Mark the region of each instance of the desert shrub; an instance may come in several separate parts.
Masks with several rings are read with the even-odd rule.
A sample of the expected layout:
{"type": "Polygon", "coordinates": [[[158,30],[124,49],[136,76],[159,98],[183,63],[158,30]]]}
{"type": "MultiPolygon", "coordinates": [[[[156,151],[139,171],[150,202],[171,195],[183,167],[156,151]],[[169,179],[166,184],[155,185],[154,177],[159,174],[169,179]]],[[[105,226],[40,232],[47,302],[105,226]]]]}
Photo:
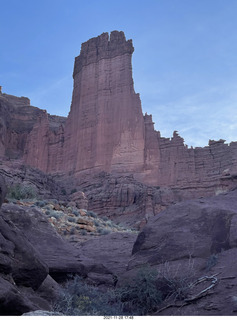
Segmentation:
{"type": "Polygon", "coordinates": [[[88,232],[84,229],[81,229],[81,233],[80,231],[81,235],[86,235],[87,233],[88,232]]]}
{"type": "Polygon", "coordinates": [[[38,200],[40,201],[35,202],[35,205],[39,207],[44,207],[45,206],[47,202],[43,200],[38,200]]]}
{"type": "Polygon", "coordinates": [[[74,227],[70,229],[70,235],[74,235],[75,233],[75,228],[74,227]]]}
{"type": "Polygon", "coordinates": [[[77,315],[118,315],[122,313],[120,306],[120,303],[115,301],[113,297],[113,293],[107,292],[102,292],[97,288],[86,284],[83,279],[76,275],[72,280],[68,281],[65,287],[62,291],[60,297],[54,306],[54,311],[60,312],[67,316],[72,315],[76,316],[77,315]]]}
{"type": "Polygon", "coordinates": [[[77,192],[77,189],[75,188],[71,190],[71,194],[72,194],[77,192]]]}
{"type": "Polygon", "coordinates": [[[64,188],[62,188],[61,191],[62,195],[67,195],[66,189],[64,188]]]}
{"type": "Polygon", "coordinates": [[[97,228],[97,232],[102,235],[105,235],[110,233],[111,231],[107,229],[103,228],[97,228]]]}
{"type": "Polygon", "coordinates": [[[101,234],[103,235],[107,235],[107,234],[111,233],[111,231],[107,229],[103,229],[101,234]]]}
{"type": "Polygon", "coordinates": [[[190,285],[194,279],[195,274],[194,272],[192,259],[189,259],[187,266],[177,266],[175,269],[170,267],[169,262],[164,263],[159,270],[159,276],[157,280],[157,285],[160,289],[163,295],[163,299],[175,301],[178,300],[184,300],[188,295],[190,291],[190,285]],[[185,268],[185,272],[181,269],[185,268]]]}
{"type": "Polygon", "coordinates": [[[120,288],[116,290],[116,296],[118,300],[122,303],[123,308],[123,312],[127,314],[140,315],[145,315],[154,313],[158,308],[159,305],[162,301],[162,295],[161,291],[157,289],[156,282],[158,272],[148,265],[139,269],[135,278],[131,280],[120,288]]]}
{"type": "Polygon", "coordinates": [[[53,217],[57,219],[57,220],[61,219],[59,218],[62,217],[63,213],[58,211],[51,210],[47,210],[46,213],[49,217],[53,217]]]}
{"type": "Polygon", "coordinates": [[[87,211],[87,215],[93,217],[93,218],[97,218],[97,214],[95,212],[91,211],[87,211]]]}
{"type": "Polygon", "coordinates": [[[213,267],[217,264],[218,260],[218,254],[213,254],[209,256],[206,262],[206,271],[210,271],[212,268],[213,267]]]}
{"type": "Polygon", "coordinates": [[[37,197],[37,192],[36,187],[32,186],[19,184],[16,184],[9,187],[7,196],[11,199],[21,200],[22,199],[33,199],[37,197]]]}
{"type": "Polygon", "coordinates": [[[108,219],[109,218],[105,216],[103,217],[102,218],[103,221],[107,221],[108,219]]]}
{"type": "Polygon", "coordinates": [[[55,204],[58,204],[58,200],[56,199],[51,199],[51,202],[55,204]]]}
{"type": "MultiPolygon", "coordinates": [[[[77,276],[68,281],[61,293],[61,295],[54,307],[55,311],[61,312],[66,315],[150,315],[154,314],[160,307],[161,303],[164,303],[167,296],[170,297],[170,293],[175,293],[177,296],[177,292],[184,288],[189,288],[185,279],[185,286],[183,283],[183,277],[177,278],[179,277],[174,278],[172,273],[168,275],[163,272],[161,273],[148,265],[138,269],[136,276],[125,283],[118,288],[104,292],[93,286],[86,284],[84,280],[77,276]]],[[[167,269],[165,265],[166,273],[167,269]]],[[[172,298],[174,302],[174,296],[172,298]]]]}
{"type": "Polygon", "coordinates": [[[76,218],[74,217],[68,217],[68,221],[71,222],[75,223],[76,222],[76,218]]]}
{"type": "Polygon", "coordinates": [[[73,214],[78,217],[80,214],[75,208],[72,212],[72,214],[73,214]]]}
{"type": "Polygon", "coordinates": [[[106,225],[112,228],[113,226],[113,222],[110,220],[108,220],[106,224],[108,224],[106,225]]]}
{"type": "Polygon", "coordinates": [[[97,220],[95,220],[94,223],[95,226],[97,227],[101,225],[99,221],[97,220]]]}

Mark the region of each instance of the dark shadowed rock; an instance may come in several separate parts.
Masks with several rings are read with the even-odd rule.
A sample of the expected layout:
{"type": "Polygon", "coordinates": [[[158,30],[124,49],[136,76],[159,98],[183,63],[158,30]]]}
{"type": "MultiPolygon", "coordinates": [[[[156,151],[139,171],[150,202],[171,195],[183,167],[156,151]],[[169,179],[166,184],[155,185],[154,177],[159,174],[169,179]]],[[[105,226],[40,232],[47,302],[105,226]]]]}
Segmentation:
{"type": "Polygon", "coordinates": [[[158,264],[163,262],[187,258],[191,256],[201,258],[207,258],[213,254],[217,254],[221,252],[237,246],[237,240],[235,232],[236,228],[237,206],[237,189],[225,195],[221,195],[207,199],[199,199],[182,202],[173,206],[162,212],[155,217],[150,219],[147,225],[138,236],[133,248],[133,257],[129,265],[138,264],[146,262],[152,264],[158,264]]]}
{"type": "Polygon", "coordinates": [[[1,174],[0,177],[0,208],[1,206],[4,201],[6,194],[6,187],[5,180],[1,174]]]}
{"type": "Polygon", "coordinates": [[[4,204],[2,208],[2,213],[7,221],[15,225],[29,241],[39,254],[40,257],[49,268],[49,273],[54,277],[64,277],[71,273],[76,273],[84,275],[84,266],[80,263],[76,257],[76,252],[75,248],[64,240],[62,238],[50,224],[40,211],[34,208],[20,206],[12,204],[4,204]]]}
{"type": "MultiPolygon", "coordinates": [[[[133,248],[133,255],[129,262],[128,271],[123,274],[123,281],[135,275],[137,268],[148,264],[158,270],[158,280],[164,277],[174,283],[178,281],[181,289],[184,282],[189,280],[188,284],[193,283],[202,277],[205,277],[201,284],[194,287],[189,287],[189,298],[198,297],[193,300],[172,301],[171,305],[161,310],[156,315],[234,315],[237,310],[236,300],[237,282],[237,273],[236,269],[237,249],[236,223],[237,219],[237,189],[231,192],[207,199],[201,199],[183,202],[175,205],[162,212],[155,217],[150,219],[147,225],[139,234],[133,248]],[[199,294],[203,290],[209,287],[212,283],[207,277],[208,276],[216,279],[215,286],[204,293],[199,294]]],[[[157,283],[161,286],[161,280],[157,283]]]]}
{"type": "Polygon", "coordinates": [[[1,217],[0,215],[0,241],[2,249],[0,253],[1,260],[0,267],[0,272],[11,274],[14,281],[17,285],[20,285],[32,287],[33,289],[37,289],[41,284],[46,277],[48,273],[48,269],[47,265],[43,262],[39,254],[32,246],[29,242],[27,238],[20,232],[12,222],[5,220],[4,214],[3,212],[1,217]]]}
{"type": "Polygon", "coordinates": [[[100,263],[104,265],[112,274],[118,275],[122,273],[126,270],[128,262],[131,256],[132,250],[133,245],[137,235],[130,233],[112,233],[107,235],[98,237],[99,238],[86,241],[78,246],[78,254],[81,260],[88,260],[95,263],[100,263]]]}
{"type": "MultiPolygon", "coordinates": [[[[46,301],[35,295],[34,291],[38,289],[41,284],[47,276],[48,272],[48,267],[41,259],[40,255],[32,246],[24,235],[12,222],[5,219],[4,215],[1,211],[0,220],[0,301],[0,315],[18,315],[32,310],[36,310],[40,306],[49,309],[50,307],[46,301]]],[[[2,179],[0,181],[1,197],[3,197],[5,192],[5,185],[2,179]]]]}
{"type": "Polygon", "coordinates": [[[37,290],[37,294],[42,298],[49,302],[53,302],[59,297],[61,289],[62,289],[58,283],[49,275],[48,275],[41,285],[37,290]]]}
{"type": "Polygon", "coordinates": [[[0,276],[0,315],[20,315],[24,313],[24,312],[28,312],[32,310],[36,310],[37,308],[30,300],[19,291],[17,287],[12,284],[8,281],[7,281],[0,276]]]}

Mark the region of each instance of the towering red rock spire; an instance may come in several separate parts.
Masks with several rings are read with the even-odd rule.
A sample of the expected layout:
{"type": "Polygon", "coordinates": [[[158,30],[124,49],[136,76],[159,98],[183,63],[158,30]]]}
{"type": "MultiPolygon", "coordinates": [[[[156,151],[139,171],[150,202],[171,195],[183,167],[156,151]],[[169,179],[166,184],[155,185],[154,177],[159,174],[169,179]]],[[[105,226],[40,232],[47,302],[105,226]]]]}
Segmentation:
{"type": "Polygon", "coordinates": [[[111,34],[105,33],[82,44],[80,54],[75,60],[74,71],[73,75],[74,79],[74,84],[71,110],[65,128],[65,138],[64,171],[81,172],[90,172],[91,169],[100,171],[133,172],[141,171],[144,161],[144,126],[140,100],[139,95],[135,93],[133,85],[131,57],[134,50],[131,39],[127,41],[123,32],[113,31],[111,34]]]}

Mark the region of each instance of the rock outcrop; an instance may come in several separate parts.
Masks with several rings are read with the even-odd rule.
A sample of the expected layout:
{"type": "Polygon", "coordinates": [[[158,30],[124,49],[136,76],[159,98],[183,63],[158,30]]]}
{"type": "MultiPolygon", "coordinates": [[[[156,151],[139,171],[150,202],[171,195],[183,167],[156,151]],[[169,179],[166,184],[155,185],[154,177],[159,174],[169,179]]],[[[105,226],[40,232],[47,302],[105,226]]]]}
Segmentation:
{"type": "Polygon", "coordinates": [[[74,79],[74,86],[71,109],[69,115],[65,128],[65,139],[64,166],[63,170],[66,172],[72,171],[75,175],[83,173],[84,174],[98,171],[135,172],[141,172],[143,165],[144,141],[144,136],[143,117],[139,95],[135,93],[133,86],[131,58],[134,49],[131,40],[126,41],[125,37],[123,32],[114,31],[109,35],[105,33],[82,44],[80,55],[75,60],[74,71],[73,75],[74,79]]]}
{"type": "Polygon", "coordinates": [[[124,279],[135,275],[137,268],[148,264],[159,271],[158,278],[159,287],[162,291],[161,279],[165,280],[171,290],[177,289],[184,293],[184,297],[180,297],[165,305],[164,309],[160,306],[161,311],[156,314],[163,315],[234,315],[236,311],[235,294],[237,287],[237,274],[236,270],[237,252],[236,224],[237,218],[237,189],[231,192],[207,199],[190,200],[172,206],[155,217],[150,219],[148,223],[138,236],[133,248],[132,257],[129,262],[127,272],[123,274],[124,279]]]}
{"type": "MultiPolygon", "coordinates": [[[[0,289],[0,315],[19,315],[25,312],[38,309],[39,307],[50,308],[47,302],[39,297],[34,296],[34,292],[38,289],[48,274],[48,267],[41,259],[39,254],[33,247],[28,240],[11,221],[7,220],[1,211],[0,222],[0,289]]],[[[5,190],[4,182],[0,180],[1,190],[5,190]]],[[[2,193],[0,197],[4,197],[2,193]]]]}
{"type": "MultiPolygon", "coordinates": [[[[209,145],[203,148],[188,148],[175,130],[172,139],[161,137],[160,132],[155,130],[151,115],[143,115],[139,95],[134,91],[132,73],[131,57],[134,50],[131,39],[127,41],[123,32],[114,31],[109,34],[105,33],[82,44],[80,54],[75,60],[73,76],[74,83],[71,107],[68,118],[52,116],[45,111],[31,106],[29,99],[23,97],[17,98],[0,92],[0,119],[1,123],[0,154],[2,158],[13,158],[22,159],[26,164],[39,169],[44,172],[71,178],[75,181],[90,181],[93,186],[93,176],[102,172],[120,177],[131,175],[140,183],[150,186],[157,186],[172,189],[171,193],[181,200],[195,197],[208,196],[228,190],[236,185],[237,161],[237,142],[226,144],[224,140],[214,141],[209,141],[209,145]]],[[[155,195],[151,189],[148,193],[154,201],[155,195]]],[[[109,198],[109,189],[104,198],[109,198]]],[[[113,205],[120,200],[115,198],[113,205]]],[[[90,199],[87,206],[91,206],[90,199]]]]}
{"type": "Polygon", "coordinates": [[[85,242],[78,245],[77,250],[79,257],[84,261],[88,260],[92,263],[102,264],[113,274],[117,276],[122,274],[126,271],[128,262],[131,257],[133,245],[136,239],[137,235],[134,233],[113,233],[100,237],[96,239],[89,240],[85,242]]]}
{"type": "Polygon", "coordinates": [[[56,279],[67,278],[67,275],[71,273],[78,273],[84,276],[84,267],[76,256],[76,252],[73,246],[72,246],[61,238],[39,210],[29,207],[25,207],[12,204],[4,204],[2,208],[2,213],[7,221],[17,227],[30,243],[37,251],[41,260],[48,266],[50,275],[56,279]]]}
{"type": "Polygon", "coordinates": [[[62,143],[62,139],[61,135],[66,118],[57,116],[51,116],[44,110],[31,106],[29,98],[23,97],[18,97],[10,95],[4,93],[0,93],[0,154],[1,158],[10,159],[19,159],[24,156],[26,163],[32,163],[33,159],[36,161],[33,166],[40,169],[44,168],[46,172],[46,164],[50,161],[57,163],[55,156],[60,154],[59,150],[62,143]],[[51,161],[47,158],[52,156],[51,161]],[[28,145],[30,140],[32,144],[28,145]]]}

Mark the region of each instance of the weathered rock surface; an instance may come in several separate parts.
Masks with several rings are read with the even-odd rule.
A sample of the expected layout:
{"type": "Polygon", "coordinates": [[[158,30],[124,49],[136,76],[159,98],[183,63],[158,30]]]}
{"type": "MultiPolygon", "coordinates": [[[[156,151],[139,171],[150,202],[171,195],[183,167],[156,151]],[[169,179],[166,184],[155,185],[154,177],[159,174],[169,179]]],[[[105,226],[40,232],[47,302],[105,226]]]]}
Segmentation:
{"type": "MultiPolygon", "coordinates": [[[[151,264],[158,264],[168,260],[171,261],[179,259],[188,258],[192,256],[200,258],[207,258],[213,254],[236,247],[237,241],[235,236],[237,216],[237,189],[229,193],[206,199],[201,199],[185,201],[172,206],[155,217],[150,219],[148,223],[139,235],[133,248],[133,259],[135,264],[145,261],[151,264]]],[[[134,264],[130,261],[130,267],[134,264]]]]}
{"type": "Polygon", "coordinates": [[[64,197],[62,192],[64,189],[64,185],[57,180],[57,182],[52,175],[46,174],[38,169],[33,168],[24,164],[23,160],[7,160],[9,161],[3,160],[5,161],[0,161],[0,172],[1,176],[5,179],[7,187],[6,189],[10,189],[16,185],[27,186],[33,191],[34,191],[36,196],[45,199],[50,198],[52,199],[59,198],[63,199],[64,197]]]}
{"type": "Polygon", "coordinates": [[[47,264],[43,263],[38,253],[32,246],[24,235],[22,235],[12,222],[8,220],[4,217],[4,212],[2,212],[0,219],[0,225],[1,247],[2,249],[0,254],[1,256],[1,263],[0,272],[4,273],[11,274],[14,282],[18,285],[28,286],[34,288],[32,289],[37,289],[46,277],[48,273],[48,269],[47,264]]]}
{"type": "MultiPolygon", "coordinates": [[[[23,156],[24,152],[28,153],[27,152],[27,143],[28,135],[30,134],[34,127],[41,118],[47,117],[46,111],[32,106],[30,104],[30,100],[25,97],[17,97],[3,93],[4,94],[0,93],[0,119],[1,127],[0,131],[1,135],[0,142],[0,157],[7,157],[13,159],[18,158],[23,156]]],[[[66,120],[62,117],[52,116],[48,115],[49,121],[49,126],[48,128],[50,132],[54,132],[55,135],[66,120]]],[[[34,149],[33,153],[36,154],[39,148],[41,153],[37,154],[39,158],[42,154],[42,149],[40,148],[42,144],[38,145],[35,145],[36,149],[34,149]]],[[[44,130],[43,136],[48,135],[44,130]]],[[[39,138],[42,139],[42,136],[39,138]]],[[[42,129],[46,129],[45,127],[42,129]]]]}
{"type": "Polygon", "coordinates": [[[77,246],[78,252],[79,257],[84,261],[88,260],[92,263],[103,264],[109,271],[115,275],[122,274],[126,270],[128,262],[131,256],[132,252],[132,248],[134,243],[137,236],[136,234],[122,232],[124,233],[113,233],[100,237],[96,239],[89,240],[77,246]]]}
{"type": "MultiPolygon", "coordinates": [[[[237,239],[236,235],[237,207],[237,189],[231,192],[207,199],[192,200],[183,202],[170,207],[155,217],[150,219],[148,223],[140,233],[134,245],[132,258],[130,259],[127,272],[123,274],[124,278],[133,276],[137,268],[145,264],[149,264],[160,271],[160,275],[164,274],[173,281],[180,279],[180,286],[189,275],[192,282],[203,276],[210,276],[215,275],[217,281],[213,288],[202,294],[192,302],[187,300],[173,302],[169,307],[158,313],[164,315],[235,315],[236,309],[235,293],[237,289],[237,273],[235,268],[237,256],[237,239]]],[[[199,286],[193,288],[194,292],[193,297],[213,283],[207,280],[199,286]]]]}
{"type": "Polygon", "coordinates": [[[77,188],[83,191],[88,202],[87,209],[98,213],[99,215],[108,216],[111,220],[140,228],[146,223],[149,218],[154,216],[172,204],[179,202],[183,199],[190,199],[194,197],[194,191],[179,188],[157,187],[148,186],[138,181],[131,175],[125,177],[123,176],[113,175],[104,172],[90,177],[90,179],[84,181],[82,180],[77,183],[77,188]]]}
{"type": "Polygon", "coordinates": [[[20,206],[12,204],[4,204],[2,208],[2,214],[6,221],[15,225],[28,240],[37,251],[41,259],[48,266],[50,275],[56,278],[60,278],[61,277],[65,279],[69,273],[77,273],[83,275],[85,274],[84,267],[76,257],[76,252],[75,248],[65,241],[57,233],[53,227],[49,223],[47,219],[43,216],[41,212],[33,208],[20,206]]]}
{"type": "MultiPolygon", "coordinates": [[[[2,211],[1,210],[0,221],[0,315],[19,315],[23,313],[43,307],[50,310],[50,305],[44,300],[39,297],[34,293],[40,286],[48,274],[48,267],[41,259],[40,255],[33,247],[28,240],[12,222],[6,219],[2,211]]],[[[1,202],[3,201],[6,187],[1,176],[0,183],[0,194],[1,202]]]]}
{"type": "MultiPolygon", "coordinates": [[[[67,177],[75,179],[80,183],[84,180],[90,181],[94,185],[91,177],[98,173],[104,172],[119,177],[133,174],[134,179],[147,186],[158,186],[164,188],[171,188],[169,203],[191,198],[211,195],[229,190],[237,183],[237,141],[225,145],[224,140],[214,141],[210,140],[209,145],[203,148],[188,148],[175,130],[172,139],[161,137],[159,131],[155,131],[151,115],[143,115],[139,95],[135,93],[133,85],[131,58],[134,49],[131,40],[126,40],[123,32],[114,31],[110,35],[105,33],[82,44],[80,54],[75,60],[73,77],[74,84],[71,108],[68,118],[52,116],[45,111],[31,106],[28,98],[18,97],[0,93],[0,158],[21,159],[27,164],[48,173],[57,174],[61,181],[67,177]]],[[[125,190],[112,195],[111,200],[109,190],[104,193],[104,198],[109,203],[108,208],[114,206],[115,211],[119,211],[118,205],[125,190]]],[[[148,201],[156,204],[156,192],[149,190],[148,201]]],[[[137,187],[132,195],[133,190],[129,190],[129,198],[135,198],[136,207],[137,187]]],[[[87,191],[88,207],[93,206],[87,191]]],[[[78,199],[79,203],[84,200],[83,206],[87,206],[86,199],[78,199]]],[[[148,213],[146,209],[143,213],[143,218],[148,213]]],[[[154,208],[156,213],[161,209],[154,208]]]]}
{"type": "Polygon", "coordinates": [[[139,95],[134,92],[132,75],[131,56],[134,49],[131,40],[126,40],[123,32],[114,31],[111,34],[105,33],[82,44],[80,55],[75,60],[74,71],[73,75],[74,79],[74,86],[71,109],[65,127],[64,173],[71,171],[75,174],[83,172],[83,175],[92,171],[97,171],[136,172],[140,172],[143,166],[144,138],[143,117],[139,95]]]}
{"type": "Polygon", "coordinates": [[[185,193],[187,189],[195,196],[209,196],[229,188],[229,183],[220,179],[227,169],[232,176],[237,172],[237,142],[225,145],[224,140],[210,141],[208,146],[203,148],[188,148],[181,137],[174,131],[172,139],[161,137],[159,131],[155,131],[151,115],[142,114],[140,98],[134,91],[132,74],[131,57],[134,50],[131,40],[126,40],[123,32],[114,31],[110,35],[105,33],[82,44],[80,54],[75,60],[73,77],[74,81],[73,95],[70,113],[65,123],[61,119],[53,120],[46,113],[42,113],[28,136],[26,145],[24,158],[27,163],[46,172],[61,172],[81,178],[89,179],[91,175],[102,171],[126,176],[132,173],[137,180],[148,185],[180,188],[185,193]]]}
{"type": "Polygon", "coordinates": [[[0,276],[0,315],[20,315],[26,312],[37,309],[32,302],[28,301],[30,300],[25,296],[23,296],[22,292],[18,290],[16,286],[12,284],[11,283],[0,276]]]}

